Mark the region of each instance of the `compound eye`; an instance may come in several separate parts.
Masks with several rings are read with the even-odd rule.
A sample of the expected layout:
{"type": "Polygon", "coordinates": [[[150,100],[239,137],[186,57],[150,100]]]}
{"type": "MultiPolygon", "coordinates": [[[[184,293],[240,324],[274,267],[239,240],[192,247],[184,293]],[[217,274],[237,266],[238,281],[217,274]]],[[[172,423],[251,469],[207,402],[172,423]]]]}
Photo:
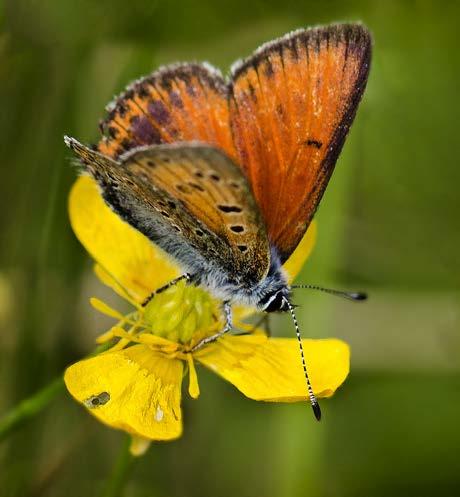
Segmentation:
{"type": "Polygon", "coordinates": [[[269,297],[266,307],[264,309],[265,312],[276,312],[282,310],[283,310],[284,302],[283,295],[279,292],[269,297]]]}

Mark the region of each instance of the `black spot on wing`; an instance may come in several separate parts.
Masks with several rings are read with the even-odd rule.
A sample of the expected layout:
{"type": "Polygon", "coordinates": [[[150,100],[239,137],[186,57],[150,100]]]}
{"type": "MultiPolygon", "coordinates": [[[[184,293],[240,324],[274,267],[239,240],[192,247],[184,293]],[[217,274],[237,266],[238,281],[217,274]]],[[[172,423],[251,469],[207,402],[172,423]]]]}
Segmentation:
{"type": "Polygon", "coordinates": [[[142,100],[148,97],[149,97],[150,94],[148,89],[144,83],[145,82],[143,82],[136,86],[137,93],[140,98],[142,100]]]}
{"type": "Polygon", "coordinates": [[[189,188],[185,185],[181,184],[177,184],[179,185],[176,185],[176,189],[180,192],[184,194],[190,194],[191,192],[189,188]]]}
{"type": "Polygon", "coordinates": [[[193,182],[188,182],[189,186],[201,192],[205,192],[205,190],[202,186],[198,184],[193,182]]]}
{"type": "Polygon", "coordinates": [[[321,141],[316,140],[312,139],[308,139],[306,142],[307,147],[308,146],[312,146],[318,149],[320,149],[322,146],[323,145],[321,141]]]}
{"type": "Polygon", "coordinates": [[[241,207],[234,205],[225,205],[219,204],[218,207],[218,209],[225,213],[241,213],[242,211],[241,207]]]}
{"type": "Polygon", "coordinates": [[[136,146],[136,143],[128,138],[124,138],[121,142],[121,146],[124,148],[123,152],[132,148],[136,146]]]}
{"type": "Polygon", "coordinates": [[[107,132],[109,136],[113,139],[116,139],[119,133],[119,130],[116,128],[112,126],[108,126],[107,128],[107,132]]]}

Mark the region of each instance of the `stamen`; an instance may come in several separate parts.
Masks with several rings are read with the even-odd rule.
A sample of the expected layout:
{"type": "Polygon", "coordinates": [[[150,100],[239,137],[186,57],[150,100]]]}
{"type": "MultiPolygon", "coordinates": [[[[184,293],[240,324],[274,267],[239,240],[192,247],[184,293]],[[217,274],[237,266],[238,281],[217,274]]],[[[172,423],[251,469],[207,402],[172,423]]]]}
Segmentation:
{"type": "Polygon", "coordinates": [[[189,395],[194,399],[198,398],[200,391],[196,371],[192,354],[186,354],[189,371],[189,395]]]}
{"type": "Polygon", "coordinates": [[[115,289],[115,292],[119,290],[124,294],[124,298],[135,307],[139,310],[142,308],[140,304],[128,289],[125,288],[115,276],[102,266],[99,263],[94,265],[94,271],[101,281],[115,289]]]}
{"type": "Polygon", "coordinates": [[[101,344],[107,343],[108,342],[114,338],[114,336],[111,328],[108,331],[100,335],[96,338],[96,343],[101,344]]]}
{"type": "Polygon", "coordinates": [[[124,316],[118,311],[112,308],[104,302],[97,298],[93,297],[90,298],[90,303],[93,307],[94,308],[103,314],[116,319],[119,320],[123,320],[124,316]]]}
{"type": "Polygon", "coordinates": [[[294,312],[294,308],[287,298],[283,297],[284,300],[288,308],[294,323],[297,338],[299,345],[300,352],[302,364],[306,381],[308,394],[311,405],[316,419],[320,422],[321,416],[321,412],[319,404],[315,395],[312,388],[307,370],[302,341],[300,331],[296,317],[294,312]]]}
{"type": "Polygon", "coordinates": [[[118,320],[117,326],[123,326],[127,324],[133,326],[138,326],[140,322],[137,312],[132,312],[126,315],[122,315],[119,311],[115,310],[99,299],[92,297],[90,300],[91,305],[97,310],[105,315],[118,320]],[[131,320],[135,316],[136,321],[131,320]]]}

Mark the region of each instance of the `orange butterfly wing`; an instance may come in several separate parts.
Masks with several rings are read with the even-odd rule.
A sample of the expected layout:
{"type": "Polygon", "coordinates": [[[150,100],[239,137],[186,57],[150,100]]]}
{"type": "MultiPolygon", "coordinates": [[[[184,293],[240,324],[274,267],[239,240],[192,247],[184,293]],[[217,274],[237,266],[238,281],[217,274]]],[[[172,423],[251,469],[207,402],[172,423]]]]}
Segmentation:
{"type": "Polygon", "coordinates": [[[108,116],[101,124],[102,137],[96,149],[103,154],[115,158],[129,150],[140,146],[196,140],[219,147],[244,170],[263,215],[271,243],[277,248],[283,262],[292,253],[305,232],[315,212],[334,167],[366,83],[370,58],[370,36],[364,27],[357,25],[338,25],[299,31],[264,45],[251,57],[234,67],[232,80],[228,85],[218,71],[206,64],[176,64],[165,67],[131,84],[108,108],[108,116]]]}
{"type": "Polygon", "coordinates": [[[364,27],[356,25],[339,25],[298,31],[263,46],[245,61],[236,64],[232,70],[233,81],[230,87],[231,124],[239,162],[244,169],[265,219],[270,240],[278,250],[281,260],[285,261],[298,244],[310,223],[328,182],[354,116],[366,83],[369,69],[371,46],[370,35],[364,27]]]}
{"type": "Polygon", "coordinates": [[[99,124],[103,135],[98,145],[98,151],[115,159],[130,149],[146,145],[162,144],[183,141],[199,141],[219,147],[235,160],[236,156],[229,121],[228,94],[228,86],[218,71],[207,64],[184,63],[166,66],[146,77],[134,82],[107,107],[108,117],[99,124]]]}

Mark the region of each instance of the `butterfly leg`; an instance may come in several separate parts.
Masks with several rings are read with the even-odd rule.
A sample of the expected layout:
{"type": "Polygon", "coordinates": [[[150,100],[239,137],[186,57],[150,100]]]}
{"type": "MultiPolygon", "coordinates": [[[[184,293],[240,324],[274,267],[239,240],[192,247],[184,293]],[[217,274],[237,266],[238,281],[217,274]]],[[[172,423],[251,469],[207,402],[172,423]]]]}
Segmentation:
{"type": "Polygon", "coordinates": [[[254,329],[260,327],[258,326],[263,326],[265,332],[268,337],[272,337],[272,333],[270,325],[270,315],[266,312],[261,319],[255,324],[254,329]]]}
{"type": "Polygon", "coordinates": [[[234,336],[239,336],[250,335],[254,333],[259,327],[263,327],[263,330],[268,338],[272,336],[272,334],[270,326],[270,315],[266,312],[262,318],[260,319],[248,330],[235,333],[234,336]]]}
{"type": "Polygon", "coordinates": [[[171,287],[175,285],[179,282],[185,279],[188,282],[190,282],[193,276],[189,273],[185,273],[170,281],[166,284],[153,292],[141,303],[142,307],[145,307],[157,294],[161,293],[171,287]]]}
{"type": "Polygon", "coordinates": [[[225,324],[222,330],[215,334],[207,337],[203,339],[194,346],[191,351],[193,352],[201,348],[208,343],[210,343],[216,340],[228,332],[232,329],[232,311],[230,303],[226,300],[223,304],[223,309],[225,317],[225,324]]]}

